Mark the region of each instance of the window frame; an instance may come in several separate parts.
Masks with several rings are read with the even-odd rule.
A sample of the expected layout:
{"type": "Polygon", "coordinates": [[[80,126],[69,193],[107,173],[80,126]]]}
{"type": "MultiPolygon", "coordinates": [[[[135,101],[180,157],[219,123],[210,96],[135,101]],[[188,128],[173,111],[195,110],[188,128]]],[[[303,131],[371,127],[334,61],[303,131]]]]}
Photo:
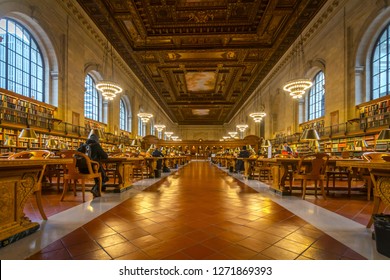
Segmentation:
{"type": "Polygon", "coordinates": [[[0,19],[0,21],[5,21],[4,26],[0,25],[2,32],[3,42],[0,46],[0,56],[5,60],[0,60],[0,87],[41,102],[46,102],[45,87],[45,68],[44,55],[37,41],[31,32],[27,29],[25,25],[13,19],[6,17],[0,19]],[[13,42],[14,48],[9,48],[13,42]],[[10,60],[14,60],[11,65],[10,60]],[[9,29],[13,29],[14,33],[9,29]]]}
{"type": "Polygon", "coordinates": [[[307,96],[307,121],[309,121],[324,117],[325,113],[325,76],[324,72],[321,70],[316,73],[313,79],[313,86],[311,87],[307,96]]]}
{"type": "Polygon", "coordinates": [[[370,58],[370,67],[371,71],[370,80],[370,100],[372,100],[389,95],[390,85],[390,30],[390,24],[388,24],[380,33],[374,45],[370,58]],[[381,64],[382,58],[385,58],[385,67],[382,67],[381,64]],[[383,56],[381,50],[381,44],[387,49],[383,52],[384,54],[383,56]],[[376,67],[374,62],[379,62],[379,65],[376,67]],[[378,59],[375,59],[375,57],[378,53],[378,59]],[[379,85],[376,87],[377,83],[379,85]],[[386,37],[385,39],[382,37],[386,37]]]}

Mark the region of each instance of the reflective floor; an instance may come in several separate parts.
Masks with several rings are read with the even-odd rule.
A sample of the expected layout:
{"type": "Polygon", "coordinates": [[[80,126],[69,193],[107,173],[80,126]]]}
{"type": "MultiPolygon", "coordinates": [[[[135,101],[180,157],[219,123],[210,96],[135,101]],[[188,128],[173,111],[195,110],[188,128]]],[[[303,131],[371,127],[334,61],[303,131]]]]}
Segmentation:
{"type": "Polygon", "coordinates": [[[32,199],[26,207],[26,215],[41,223],[41,230],[1,249],[0,259],[77,259],[147,259],[210,260],[237,259],[313,260],[389,259],[377,253],[375,243],[372,239],[372,229],[366,229],[365,225],[370,215],[372,202],[366,200],[364,195],[355,194],[351,198],[339,196],[331,196],[325,201],[321,196],[307,195],[306,200],[302,200],[299,194],[291,196],[280,196],[270,191],[268,185],[255,180],[244,180],[240,174],[228,174],[226,168],[220,168],[206,161],[193,161],[170,175],[164,174],[162,179],[149,179],[137,181],[131,189],[122,193],[105,193],[103,197],[92,200],[89,193],[87,202],[81,204],[81,193],[76,198],[69,194],[64,202],[60,202],[58,193],[44,195],[44,205],[49,217],[48,221],[41,221],[32,199]]]}

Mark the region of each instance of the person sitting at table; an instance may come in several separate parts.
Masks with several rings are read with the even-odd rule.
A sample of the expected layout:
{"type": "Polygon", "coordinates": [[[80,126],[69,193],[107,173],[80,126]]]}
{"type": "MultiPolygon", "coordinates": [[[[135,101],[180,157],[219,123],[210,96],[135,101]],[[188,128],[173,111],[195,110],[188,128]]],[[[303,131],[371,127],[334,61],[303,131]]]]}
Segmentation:
{"type": "MultiPolygon", "coordinates": [[[[108,155],[103,149],[99,143],[99,136],[95,134],[91,134],[88,140],[77,149],[77,151],[87,154],[91,160],[99,162],[99,167],[98,171],[101,173],[102,181],[102,191],[105,191],[106,188],[105,183],[110,179],[106,175],[106,173],[100,162],[103,159],[107,159],[108,155]]],[[[99,196],[99,192],[98,188],[99,180],[95,177],[95,184],[92,188],[91,191],[94,196],[95,197],[99,196]]],[[[87,167],[81,164],[78,166],[80,173],[88,173],[87,167]]]]}
{"type": "MultiPolygon", "coordinates": [[[[237,158],[249,158],[250,157],[250,153],[246,148],[246,146],[243,146],[238,155],[237,158]]],[[[244,171],[244,161],[240,159],[238,159],[236,162],[236,172],[239,173],[241,172],[239,171],[244,171]]]]}

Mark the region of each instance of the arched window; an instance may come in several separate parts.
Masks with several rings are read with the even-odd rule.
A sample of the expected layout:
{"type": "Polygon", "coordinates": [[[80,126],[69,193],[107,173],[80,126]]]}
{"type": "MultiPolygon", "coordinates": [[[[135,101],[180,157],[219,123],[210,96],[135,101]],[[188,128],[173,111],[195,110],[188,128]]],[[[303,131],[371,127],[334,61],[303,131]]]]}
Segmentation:
{"type": "Polygon", "coordinates": [[[325,82],[324,73],[321,71],[315,75],[313,82],[313,85],[310,90],[308,97],[308,119],[309,121],[317,118],[323,117],[325,113],[324,103],[325,93],[325,82]]]}
{"type": "Polygon", "coordinates": [[[120,100],[120,110],[119,114],[120,124],[120,129],[126,131],[130,131],[129,126],[130,128],[131,124],[129,117],[129,111],[125,102],[122,97],[120,100]]]}
{"type": "Polygon", "coordinates": [[[0,20],[0,36],[4,39],[0,45],[0,87],[40,101],[45,102],[44,97],[44,68],[42,54],[36,42],[29,32],[20,24],[10,19],[4,18],[0,20]]]}
{"type": "Polygon", "coordinates": [[[371,59],[371,74],[372,72],[371,80],[372,78],[371,87],[371,99],[374,99],[388,95],[389,95],[390,85],[390,46],[389,48],[390,40],[390,25],[388,25],[380,35],[378,40],[375,45],[371,59]]]}
{"type": "Polygon", "coordinates": [[[100,108],[101,98],[99,92],[97,91],[95,82],[91,75],[87,74],[85,81],[84,105],[84,113],[85,117],[96,121],[101,121],[100,118],[101,114],[100,113],[100,108]]]}

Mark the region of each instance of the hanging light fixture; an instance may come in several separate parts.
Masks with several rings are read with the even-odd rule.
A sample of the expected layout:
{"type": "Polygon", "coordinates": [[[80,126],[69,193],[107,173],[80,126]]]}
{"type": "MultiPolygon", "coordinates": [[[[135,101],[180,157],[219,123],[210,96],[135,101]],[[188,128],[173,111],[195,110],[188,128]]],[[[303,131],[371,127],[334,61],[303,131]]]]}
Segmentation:
{"type": "Polygon", "coordinates": [[[169,140],[171,137],[174,133],[172,132],[167,131],[169,132],[165,132],[165,134],[168,138],[169,140]]]}
{"type": "Polygon", "coordinates": [[[256,97],[255,108],[259,108],[259,111],[251,113],[249,116],[253,118],[253,119],[256,123],[260,123],[262,120],[266,115],[265,111],[265,107],[263,103],[262,105],[259,100],[261,97],[261,93],[262,92],[258,93],[256,97]]]}
{"type": "Polygon", "coordinates": [[[248,128],[248,125],[244,124],[240,124],[236,125],[237,129],[241,132],[243,132],[247,129],[245,128],[248,128]]]}
{"type": "Polygon", "coordinates": [[[296,77],[290,80],[284,85],[283,90],[289,93],[290,96],[294,99],[300,99],[304,94],[313,84],[311,80],[306,78],[297,78],[303,71],[304,56],[303,47],[302,37],[297,44],[298,45],[293,48],[292,53],[292,58],[290,64],[290,74],[291,76],[293,67],[296,71],[296,77]]]}
{"type": "Polygon", "coordinates": [[[154,127],[158,132],[162,132],[162,130],[167,126],[160,124],[155,124],[154,127]]]}
{"type": "Polygon", "coordinates": [[[234,131],[229,132],[227,133],[229,134],[231,138],[235,138],[237,136],[238,132],[234,131]]]}
{"type": "Polygon", "coordinates": [[[137,115],[140,119],[141,117],[141,121],[144,123],[147,123],[153,116],[153,114],[141,112],[142,113],[138,113],[137,115]]]}
{"type": "MultiPolygon", "coordinates": [[[[100,81],[96,84],[96,89],[102,93],[103,97],[107,100],[113,100],[116,96],[118,94],[122,92],[122,89],[120,85],[113,81],[114,75],[113,49],[111,44],[111,76],[112,74],[111,80],[104,80],[104,79],[100,81]]],[[[103,61],[103,70],[105,73],[105,68],[107,67],[108,47],[108,40],[106,45],[105,50],[103,61]]]]}

